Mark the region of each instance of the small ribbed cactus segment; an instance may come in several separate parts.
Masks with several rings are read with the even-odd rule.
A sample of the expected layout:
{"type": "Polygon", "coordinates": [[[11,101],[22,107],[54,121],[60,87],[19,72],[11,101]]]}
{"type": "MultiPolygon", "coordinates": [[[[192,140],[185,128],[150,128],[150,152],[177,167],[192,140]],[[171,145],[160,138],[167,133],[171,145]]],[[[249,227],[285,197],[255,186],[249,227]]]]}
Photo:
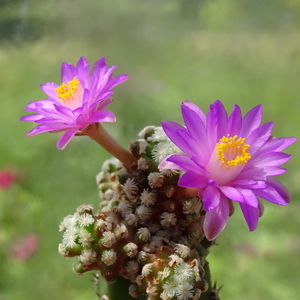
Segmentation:
{"type": "Polygon", "coordinates": [[[98,209],[95,213],[93,206],[84,204],[78,207],[75,213],[66,217],[60,225],[60,229],[63,233],[63,239],[59,247],[60,254],[65,257],[78,256],[79,261],[74,267],[74,271],[80,274],[90,270],[99,270],[107,282],[113,281],[116,277],[121,276],[132,282],[129,289],[129,294],[133,297],[146,294],[149,299],[161,299],[165,300],[174,299],[198,299],[202,293],[208,289],[208,283],[203,279],[205,260],[209,246],[203,232],[204,211],[202,207],[202,203],[198,197],[190,198],[183,198],[178,192],[178,186],[179,172],[172,170],[159,170],[158,165],[163,158],[180,150],[166,137],[161,127],[148,126],[139,134],[140,138],[130,143],[130,150],[137,159],[137,163],[128,170],[116,159],[110,159],[105,162],[96,178],[99,189],[101,201],[98,209]]]}

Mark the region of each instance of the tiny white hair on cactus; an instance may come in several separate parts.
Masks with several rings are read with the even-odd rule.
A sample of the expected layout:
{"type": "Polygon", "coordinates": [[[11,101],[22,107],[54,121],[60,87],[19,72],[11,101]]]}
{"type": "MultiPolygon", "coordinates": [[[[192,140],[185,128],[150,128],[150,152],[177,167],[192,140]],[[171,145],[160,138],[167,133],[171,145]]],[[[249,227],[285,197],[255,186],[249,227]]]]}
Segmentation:
{"type": "Polygon", "coordinates": [[[159,278],[163,279],[162,280],[168,277],[169,276],[171,271],[170,270],[168,267],[166,267],[162,270],[164,271],[159,271],[158,274],[159,278]]]}
{"type": "Polygon", "coordinates": [[[169,139],[162,128],[163,127],[155,127],[154,130],[154,135],[153,133],[151,137],[150,135],[147,139],[149,141],[155,142],[163,140],[167,140],[169,139]]]}
{"type": "Polygon", "coordinates": [[[148,182],[151,188],[158,188],[162,187],[164,181],[164,177],[161,173],[157,172],[153,172],[148,175],[148,182]]]}
{"type": "Polygon", "coordinates": [[[141,262],[146,260],[148,256],[146,252],[144,251],[139,251],[137,257],[138,262],[141,262]]]}
{"type": "Polygon", "coordinates": [[[91,204],[83,204],[79,206],[78,206],[76,210],[77,210],[78,213],[84,213],[86,211],[92,211],[94,208],[95,207],[91,204]]]}
{"type": "Polygon", "coordinates": [[[79,232],[79,240],[78,242],[84,247],[89,247],[91,246],[91,242],[95,240],[93,238],[91,234],[91,233],[87,232],[89,231],[84,230],[79,232]]]}
{"type": "Polygon", "coordinates": [[[132,258],[136,256],[138,252],[138,247],[135,243],[131,242],[127,244],[123,247],[123,248],[126,253],[128,257],[132,258]]]}
{"type": "MultiPolygon", "coordinates": [[[[70,227],[69,221],[67,221],[71,218],[73,218],[73,215],[67,215],[69,216],[64,217],[63,221],[60,223],[59,228],[59,232],[66,230],[68,227],[69,225],[70,227]]],[[[71,225],[72,227],[73,225],[73,224],[71,225]]],[[[75,223],[74,226],[76,223],[75,221],[75,223]]]]}
{"type": "Polygon", "coordinates": [[[109,188],[110,189],[108,189],[104,192],[104,196],[105,200],[109,200],[113,199],[114,193],[114,191],[113,190],[109,188]]]}
{"type": "Polygon", "coordinates": [[[144,205],[140,205],[136,210],[136,213],[140,220],[145,221],[149,219],[150,219],[152,213],[152,209],[144,205]]]}
{"type": "Polygon", "coordinates": [[[160,163],[164,158],[171,154],[172,154],[172,145],[170,141],[164,141],[160,142],[154,146],[151,152],[153,158],[156,163],[160,163]]]}
{"type": "Polygon", "coordinates": [[[109,171],[110,167],[110,165],[116,165],[118,160],[114,157],[113,157],[111,158],[110,158],[104,161],[104,163],[102,165],[102,170],[107,171],[109,171]]]}
{"type": "Polygon", "coordinates": [[[96,252],[90,249],[86,250],[83,250],[82,254],[79,257],[80,261],[85,265],[89,265],[96,261],[97,256],[96,252]]]}
{"type": "Polygon", "coordinates": [[[144,241],[148,241],[150,239],[151,235],[151,234],[148,228],[144,227],[140,228],[139,228],[137,232],[138,235],[140,239],[144,241]]]}
{"type": "Polygon", "coordinates": [[[196,289],[195,293],[192,299],[193,300],[198,300],[200,297],[202,293],[202,291],[200,289],[196,289]]]}
{"type": "MultiPolygon", "coordinates": [[[[172,278],[167,281],[167,282],[163,284],[163,288],[164,292],[163,293],[164,295],[169,297],[169,298],[173,298],[174,297],[176,293],[176,289],[179,283],[176,279],[177,278],[172,277],[172,278]]],[[[164,298],[167,299],[169,299],[168,298],[164,298]]]]}
{"type": "Polygon", "coordinates": [[[161,220],[160,222],[162,226],[166,227],[170,227],[175,225],[177,221],[176,215],[173,213],[164,212],[161,216],[161,220]]]}
{"type": "Polygon", "coordinates": [[[138,189],[137,184],[135,182],[133,178],[128,178],[124,184],[123,189],[127,197],[130,199],[134,197],[135,194],[136,196],[138,189]]]}
{"type": "Polygon", "coordinates": [[[146,140],[142,139],[140,139],[138,140],[139,144],[139,154],[141,154],[145,153],[146,148],[149,144],[146,140]]]}
{"type": "Polygon", "coordinates": [[[123,224],[118,224],[115,229],[114,232],[114,233],[116,237],[116,238],[120,238],[122,237],[127,238],[128,236],[128,231],[127,227],[123,224]]]}
{"type": "Polygon", "coordinates": [[[135,214],[129,214],[125,216],[125,220],[128,224],[129,225],[133,226],[137,226],[138,218],[135,214]]]}
{"type": "Polygon", "coordinates": [[[177,264],[174,269],[174,276],[176,275],[182,283],[182,281],[190,280],[193,280],[194,278],[194,273],[193,269],[189,264],[185,263],[180,263],[182,264],[177,264]]]}
{"type": "Polygon", "coordinates": [[[101,231],[104,231],[106,227],[106,222],[102,219],[98,219],[100,220],[97,220],[96,224],[96,228],[101,231]]]}
{"type": "Polygon", "coordinates": [[[132,211],[130,203],[125,201],[121,201],[118,205],[118,207],[117,205],[118,210],[122,216],[123,217],[124,217],[129,214],[133,212],[132,211]]]}
{"type": "Polygon", "coordinates": [[[126,265],[126,269],[127,273],[131,275],[131,276],[136,274],[139,270],[140,266],[138,262],[135,260],[130,260],[126,265]]]}
{"type": "Polygon", "coordinates": [[[96,183],[99,184],[105,179],[105,173],[102,171],[100,171],[96,176],[96,183]]]}
{"type": "Polygon", "coordinates": [[[152,271],[153,263],[147,263],[149,264],[145,264],[142,269],[142,273],[141,274],[143,278],[147,277],[150,273],[152,271]]]}
{"type": "Polygon", "coordinates": [[[157,197],[155,193],[151,191],[150,193],[148,189],[144,189],[140,196],[141,203],[146,206],[150,206],[154,205],[157,199],[157,197]]]}
{"type": "Polygon", "coordinates": [[[164,238],[159,236],[153,236],[151,239],[150,244],[149,242],[149,246],[152,248],[153,247],[157,248],[163,245],[163,242],[164,238]]]}
{"type": "Polygon", "coordinates": [[[179,254],[181,256],[179,257],[185,258],[190,255],[190,248],[185,245],[181,244],[176,244],[176,246],[174,248],[175,252],[179,254]]]}
{"type": "Polygon", "coordinates": [[[138,169],[145,171],[148,169],[149,169],[149,167],[145,158],[141,157],[140,157],[137,162],[138,166],[138,169]]]}
{"type": "Polygon", "coordinates": [[[195,213],[197,214],[199,213],[202,206],[202,202],[200,201],[199,197],[194,197],[189,199],[184,202],[183,211],[186,214],[191,214],[195,213]]]}
{"type": "Polygon", "coordinates": [[[112,249],[108,249],[110,250],[105,250],[102,255],[101,260],[105,265],[110,266],[114,264],[117,260],[117,253],[112,249]]]}
{"type": "Polygon", "coordinates": [[[171,259],[168,264],[169,264],[170,268],[171,267],[175,264],[182,264],[184,262],[182,258],[181,259],[178,255],[174,254],[172,254],[168,257],[171,259]]]}
{"type": "Polygon", "coordinates": [[[188,282],[184,282],[180,284],[179,284],[177,288],[176,289],[176,295],[178,300],[188,300],[188,299],[193,297],[193,292],[192,294],[193,289],[193,285],[192,285],[188,282]]]}
{"type": "Polygon", "coordinates": [[[66,230],[63,235],[63,243],[67,248],[71,248],[75,246],[76,244],[75,240],[77,239],[78,235],[78,229],[74,227],[66,230]]]}
{"type": "Polygon", "coordinates": [[[88,226],[94,223],[94,219],[90,214],[86,213],[83,214],[78,217],[78,224],[81,226],[88,226]]]}
{"type": "Polygon", "coordinates": [[[178,170],[170,169],[159,169],[160,173],[165,176],[170,177],[171,177],[178,174],[179,172],[178,170]]]}
{"type": "Polygon", "coordinates": [[[139,287],[140,286],[142,285],[142,281],[143,279],[142,275],[138,275],[135,280],[135,281],[139,287]]]}
{"type": "Polygon", "coordinates": [[[116,239],[114,234],[110,231],[105,231],[103,234],[103,238],[101,240],[101,244],[108,248],[109,248],[114,244],[116,243],[116,239]]]}
{"type": "Polygon", "coordinates": [[[134,298],[137,298],[138,296],[138,294],[136,288],[136,284],[131,284],[129,287],[129,295],[134,298]]]}
{"type": "Polygon", "coordinates": [[[114,218],[112,216],[108,216],[107,218],[106,216],[105,223],[106,221],[106,226],[108,230],[112,230],[113,226],[114,226],[115,222],[114,218]]]}
{"type": "Polygon", "coordinates": [[[148,126],[147,126],[142,129],[138,134],[139,137],[144,139],[146,134],[151,130],[154,130],[156,126],[152,125],[148,126]]]}
{"type": "Polygon", "coordinates": [[[73,215],[69,215],[64,218],[63,222],[65,226],[66,227],[68,228],[77,225],[78,217],[79,215],[76,211],[73,215]]]}
{"type": "Polygon", "coordinates": [[[66,246],[62,243],[60,243],[58,247],[58,250],[59,254],[63,256],[64,257],[68,257],[69,252],[67,251],[66,246]]]}
{"type": "Polygon", "coordinates": [[[147,287],[146,292],[149,297],[154,296],[156,296],[158,294],[157,289],[155,286],[151,286],[150,283],[151,282],[148,282],[148,286],[147,287]]]}

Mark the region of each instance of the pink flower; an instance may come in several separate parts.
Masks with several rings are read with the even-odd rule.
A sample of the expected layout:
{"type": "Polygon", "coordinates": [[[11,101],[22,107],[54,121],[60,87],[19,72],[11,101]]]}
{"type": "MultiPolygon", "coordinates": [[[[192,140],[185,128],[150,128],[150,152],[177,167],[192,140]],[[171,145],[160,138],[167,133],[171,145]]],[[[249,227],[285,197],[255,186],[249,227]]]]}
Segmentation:
{"type": "Polygon", "coordinates": [[[61,150],[65,148],[69,141],[73,138],[77,131],[82,130],[92,123],[105,122],[115,122],[115,115],[110,111],[104,110],[105,107],[112,102],[111,94],[114,93],[110,90],[117,85],[125,81],[129,77],[125,75],[113,77],[112,73],[116,66],[112,66],[107,71],[105,56],[96,62],[91,72],[89,70],[89,64],[85,58],[81,57],[76,66],[66,63],[62,63],[61,73],[62,83],[61,85],[51,82],[41,85],[41,89],[47,94],[48,98],[44,100],[35,101],[28,104],[25,111],[33,112],[34,114],[21,117],[20,120],[25,121],[32,121],[39,124],[25,135],[30,136],[46,132],[64,132],[57,142],[57,148],[61,150]]]}
{"type": "Polygon", "coordinates": [[[3,169],[1,170],[0,171],[0,190],[4,190],[8,188],[14,182],[16,178],[16,175],[8,171],[8,170],[3,169]]]}
{"type": "Polygon", "coordinates": [[[37,237],[34,233],[24,237],[17,240],[12,246],[12,255],[19,260],[26,260],[32,256],[38,249],[39,246],[37,237]]]}
{"type": "Polygon", "coordinates": [[[256,229],[259,217],[263,214],[263,207],[260,198],[279,205],[285,205],[289,202],[290,196],[288,190],[274,177],[287,171],[279,166],[290,159],[291,155],[281,152],[285,148],[295,142],[296,138],[291,137],[281,138],[275,138],[271,136],[273,122],[260,125],[262,118],[262,105],[257,106],[252,109],[243,117],[239,106],[235,105],[229,118],[222,102],[218,100],[210,106],[210,111],[206,116],[202,110],[193,103],[188,101],[183,102],[181,106],[185,127],[176,123],[167,121],[161,122],[163,129],[170,139],[182,150],[184,154],[174,154],[166,158],[160,163],[159,168],[164,169],[175,169],[184,171],[178,183],[181,187],[198,188],[198,195],[202,199],[206,215],[204,223],[204,231],[208,240],[213,240],[225,227],[229,217],[233,212],[233,201],[238,202],[250,231],[256,229]]]}

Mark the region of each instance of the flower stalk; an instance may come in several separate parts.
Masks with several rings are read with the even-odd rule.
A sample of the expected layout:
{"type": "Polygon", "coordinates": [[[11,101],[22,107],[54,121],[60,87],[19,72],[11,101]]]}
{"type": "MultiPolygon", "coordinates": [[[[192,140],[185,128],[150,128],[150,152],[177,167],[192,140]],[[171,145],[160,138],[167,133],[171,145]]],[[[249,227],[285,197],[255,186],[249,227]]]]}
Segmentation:
{"type": "Polygon", "coordinates": [[[137,161],[137,159],[133,156],[134,155],[116,141],[105,129],[102,125],[101,123],[92,123],[86,128],[82,131],[82,135],[86,135],[88,136],[95,141],[100,145],[107,151],[110,153],[119,160],[129,169],[133,163],[137,161]]]}

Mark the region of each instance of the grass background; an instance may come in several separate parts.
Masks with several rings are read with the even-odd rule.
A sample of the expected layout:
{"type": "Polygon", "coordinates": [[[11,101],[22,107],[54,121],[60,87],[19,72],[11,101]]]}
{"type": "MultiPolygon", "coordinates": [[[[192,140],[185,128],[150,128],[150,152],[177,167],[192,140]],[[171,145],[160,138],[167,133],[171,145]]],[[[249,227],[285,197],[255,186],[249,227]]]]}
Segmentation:
{"type": "MultiPolygon", "coordinates": [[[[145,125],[158,125],[161,120],[181,121],[179,106],[184,99],[192,100],[207,113],[209,104],[216,99],[221,99],[229,111],[235,103],[240,105],[244,114],[256,104],[264,104],[264,122],[275,121],[274,136],[299,136],[300,79],[300,3],[296,0],[214,0],[210,1],[184,0],[90,0],[86,1],[72,0],[1,0],[0,5],[0,139],[0,168],[16,168],[19,172],[19,180],[7,190],[0,192],[0,300],[39,299],[67,299],[78,300],[97,299],[91,282],[92,274],[87,273],[81,278],[72,272],[71,266],[75,259],[64,260],[56,251],[62,235],[56,230],[64,216],[74,212],[77,206],[83,203],[91,203],[96,206],[99,201],[95,178],[102,162],[110,156],[88,138],[74,138],[64,151],[59,151],[54,147],[59,134],[44,134],[24,139],[24,134],[32,128],[33,124],[18,121],[27,103],[45,97],[38,85],[51,81],[60,83],[60,66],[63,61],[75,64],[80,56],[85,56],[92,64],[104,55],[109,65],[118,64],[115,74],[130,74],[130,80],[115,89],[114,100],[110,107],[117,116],[118,124],[106,124],[108,129],[125,147],[145,125]],[[19,261],[10,255],[11,244],[20,236],[35,233],[39,240],[39,251],[26,261],[19,261]]],[[[292,203],[284,208],[265,202],[265,213],[256,231],[249,233],[240,212],[236,212],[218,239],[219,246],[214,248],[208,258],[211,266],[213,279],[223,286],[220,297],[224,300],[283,299],[298,299],[300,275],[300,216],[299,188],[300,171],[299,142],[286,150],[295,156],[285,165],[290,171],[280,177],[292,193],[292,203]]]]}

